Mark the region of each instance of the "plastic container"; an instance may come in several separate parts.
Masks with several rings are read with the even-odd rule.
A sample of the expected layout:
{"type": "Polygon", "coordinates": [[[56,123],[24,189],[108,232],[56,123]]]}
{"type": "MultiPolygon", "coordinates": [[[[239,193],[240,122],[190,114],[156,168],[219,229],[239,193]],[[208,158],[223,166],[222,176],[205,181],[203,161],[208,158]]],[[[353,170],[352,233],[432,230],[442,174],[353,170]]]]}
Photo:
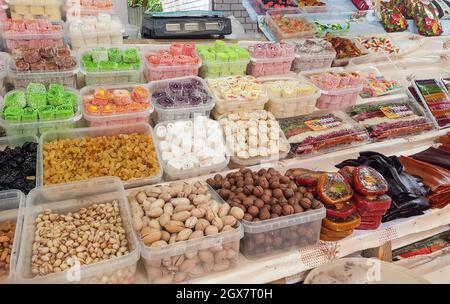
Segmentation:
{"type": "MultiPolygon", "coordinates": [[[[104,127],[78,128],[69,130],[61,130],[48,132],[42,135],[39,140],[39,172],[40,176],[38,185],[44,185],[44,177],[43,179],[44,171],[43,148],[45,143],[62,139],[73,139],[87,137],[91,137],[112,136],[122,134],[132,134],[136,133],[141,134],[148,134],[151,136],[154,144],[154,138],[153,131],[149,124],[137,123],[136,124],[120,125],[116,125],[104,127]]],[[[154,184],[160,182],[163,174],[162,165],[160,161],[161,158],[159,154],[156,145],[155,147],[157,153],[160,170],[156,175],[142,178],[133,179],[126,181],[122,181],[122,182],[126,188],[133,188],[145,185],[154,184]]]]}
{"type": "Polygon", "coordinates": [[[75,19],[66,23],[66,31],[69,38],[72,49],[77,50],[81,48],[88,47],[93,47],[109,45],[123,45],[123,37],[122,33],[124,32],[122,24],[119,17],[115,15],[112,15],[108,30],[103,31],[99,31],[95,29],[89,33],[83,32],[82,25],[86,24],[83,20],[79,20],[75,19]]]}
{"type": "Polygon", "coordinates": [[[12,221],[16,224],[15,232],[10,255],[10,266],[8,270],[3,268],[4,266],[0,267],[0,273],[2,273],[6,270],[7,273],[3,275],[0,275],[0,283],[13,283],[14,272],[16,265],[19,251],[20,239],[21,236],[23,219],[20,214],[25,206],[25,195],[21,191],[15,190],[7,190],[5,191],[0,191],[0,223],[12,221]]]}
{"type": "Polygon", "coordinates": [[[265,20],[268,27],[275,37],[277,41],[289,39],[312,38],[316,35],[316,28],[309,18],[299,10],[297,9],[281,9],[279,10],[272,10],[267,12],[265,20]],[[296,19],[304,23],[309,24],[309,29],[303,31],[299,31],[291,33],[286,33],[279,27],[275,21],[275,18],[280,15],[289,18],[296,19]]]}
{"type": "Polygon", "coordinates": [[[312,155],[318,155],[332,152],[355,146],[364,144],[369,142],[369,137],[365,129],[352,121],[346,114],[340,111],[335,111],[328,113],[317,113],[309,115],[289,118],[280,120],[280,126],[291,145],[291,154],[296,157],[309,157],[312,155]]]}
{"type": "Polygon", "coordinates": [[[82,61],[82,58],[85,53],[92,50],[92,48],[83,48],[78,51],[79,56],[78,60],[80,63],[80,72],[84,79],[84,86],[95,85],[114,85],[137,84],[142,83],[143,65],[143,59],[138,48],[122,45],[119,46],[105,46],[106,48],[113,47],[117,47],[122,51],[133,48],[137,49],[139,57],[141,61],[139,67],[133,69],[123,70],[101,71],[87,71],[82,61]]]}
{"type": "Polygon", "coordinates": [[[294,60],[295,56],[290,57],[266,58],[255,58],[251,57],[249,65],[247,67],[247,74],[252,75],[256,77],[260,77],[276,75],[285,75],[289,73],[291,69],[292,63],[294,60]]]}
{"type": "Polygon", "coordinates": [[[170,46],[168,45],[151,45],[142,47],[142,51],[144,55],[143,58],[145,62],[144,73],[147,81],[153,81],[174,78],[190,76],[197,76],[202,63],[200,57],[198,64],[176,65],[159,65],[151,64],[147,59],[147,55],[152,52],[164,51],[168,51],[170,46]]]}
{"type": "Polygon", "coordinates": [[[54,47],[60,47],[64,46],[64,39],[65,35],[62,21],[53,21],[52,24],[61,26],[61,30],[57,32],[49,33],[23,33],[11,31],[6,32],[2,27],[2,36],[5,41],[6,47],[9,52],[21,47],[35,48],[54,47]]]}
{"type": "Polygon", "coordinates": [[[406,97],[401,97],[395,100],[375,102],[368,104],[362,104],[351,107],[346,110],[347,114],[355,121],[366,129],[372,140],[378,141],[400,137],[404,138],[408,136],[415,135],[431,130],[435,127],[429,120],[424,111],[415,101],[406,97]]]}
{"type": "MultiPolygon", "coordinates": [[[[38,137],[34,136],[26,136],[22,135],[22,136],[17,135],[19,136],[0,137],[0,149],[1,151],[5,150],[6,147],[10,147],[12,148],[16,147],[21,146],[27,142],[32,142],[37,143],[39,142],[38,137]]],[[[41,179],[40,169],[41,165],[40,162],[39,155],[37,155],[36,166],[36,186],[40,185],[41,179]]],[[[0,206],[1,208],[1,203],[0,206]]]]}
{"type": "MultiPolygon", "coordinates": [[[[254,0],[255,4],[255,9],[256,9],[258,13],[263,14],[268,11],[269,11],[276,9],[280,9],[278,8],[268,7],[268,6],[264,4],[262,0],[254,0]]],[[[298,1],[294,0],[291,0],[292,4],[291,6],[287,6],[284,8],[282,9],[297,9],[298,7],[298,1]]]]}
{"type": "Polygon", "coordinates": [[[124,38],[127,39],[138,39],[139,37],[140,31],[140,27],[137,26],[132,24],[125,24],[124,27],[124,38]]]}
{"type": "Polygon", "coordinates": [[[340,67],[349,65],[350,63],[357,64],[362,64],[368,62],[370,62],[371,56],[371,54],[362,46],[358,40],[354,39],[346,38],[351,40],[359,51],[361,52],[361,55],[357,57],[350,57],[342,58],[338,59],[337,56],[333,61],[332,66],[335,67],[340,67]]]}
{"type": "Polygon", "coordinates": [[[131,224],[131,214],[125,192],[120,179],[112,177],[104,177],[80,182],[40,187],[35,189],[28,195],[25,210],[23,214],[23,231],[20,246],[20,253],[16,271],[15,280],[21,283],[51,283],[55,284],[74,283],[134,283],[136,268],[140,253],[138,241],[131,224]],[[64,272],[54,273],[43,276],[31,276],[31,265],[32,250],[36,226],[35,220],[38,215],[48,209],[61,214],[78,211],[82,208],[86,208],[95,204],[107,203],[113,201],[118,201],[123,226],[129,246],[129,253],[122,256],[113,258],[105,261],[80,266],[77,272],[70,268],[64,272]]]}
{"type": "MultiPolygon", "coordinates": [[[[195,168],[188,170],[176,170],[167,165],[165,161],[161,161],[162,165],[163,163],[164,180],[181,180],[199,176],[201,176],[221,171],[226,168],[230,160],[230,156],[225,152],[225,161],[219,164],[206,167],[201,167],[195,168]]],[[[161,123],[160,123],[155,126],[155,130],[160,126],[167,126],[168,123],[174,123],[171,121],[166,121],[161,123]]],[[[159,150],[159,153],[162,154],[160,147],[160,140],[155,139],[155,143],[159,150]]],[[[194,121],[194,119],[189,119],[189,121],[194,121]]],[[[223,150],[226,150],[224,144],[223,150]]]]}
{"type": "MultiPolygon", "coordinates": [[[[316,103],[321,94],[316,88],[314,93],[307,95],[296,96],[290,97],[281,97],[271,93],[268,89],[269,100],[266,105],[266,110],[270,112],[278,119],[303,115],[309,114],[315,111],[316,107],[316,103]]],[[[289,80],[287,79],[277,79],[280,80],[289,80]]],[[[314,85],[310,84],[310,85],[315,87],[314,85]]]]}
{"type": "MultiPolygon", "coordinates": [[[[223,115],[245,111],[250,112],[264,109],[264,106],[267,102],[269,98],[266,91],[262,86],[260,94],[257,99],[251,100],[241,98],[233,99],[223,97],[219,91],[212,87],[209,87],[211,91],[215,98],[216,102],[212,115],[216,119],[223,115]]],[[[210,82],[217,82],[217,83],[226,81],[228,79],[226,77],[222,78],[223,77],[205,81],[210,86],[210,82]]],[[[237,78],[230,79],[239,82],[240,76],[236,76],[237,78]]],[[[241,76],[244,78],[252,76],[241,76]]],[[[237,93],[243,93],[241,91],[237,93]]],[[[253,80],[257,81],[256,79],[253,80]]]]}
{"type": "Polygon", "coordinates": [[[303,1],[298,1],[299,3],[299,9],[306,12],[310,14],[322,13],[326,12],[330,9],[329,4],[324,0],[319,1],[325,4],[322,6],[305,6],[301,5],[301,2],[303,1]]]}
{"type": "Polygon", "coordinates": [[[114,13],[113,1],[104,1],[102,0],[90,1],[92,5],[89,5],[89,3],[81,0],[67,0],[62,8],[63,14],[68,22],[79,18],[85,16],[96,16],[100,13],[107,13],[111,14],[114,13]]]}
{"type": "MultiPolygon", "coordinates": [[[[76,127],[76,123],[82,118],[81,105],[81,101],[79,93],[77,90],[70,88],[65,88],[65,91],[71,92],[77,94],[78,100],[76,110],[73,116],[69,118],[65,119],[57,119],[46,121],[40,120],[32,122],[27,122],[11,123],[4,120],[3,115],[0,116],[0,127],[4,128],[8,136],[25,135],[36,136],[41,135],[45,132],[52,130],[70,129],[76,127]]],[[[5,105],[4,100],[0,100],[0,113],[3,113],[3,109],[5,105]]],[[[14,92],[15,91],[10,91],[5,95],[5,99],[14,92]]],[[[25,91],[23,90],[14,90],[17,91],[25,91]]]]}
{"type": "Polygon", "coordinates": [[[8,82],[16,89],[23,89],[27,87],[29,83],[42,83],[47,86],[53,83],[76,89],[77,87],[77,74],[79,70],[78,60],[76,66],[70,69],[61,71],[43,71],[45,72],[27,71],[23,72],[19,71],[15,71],[11,66],[15,63],[11,61],[11,64],[8,65],[8,82]]]}
{"type": "Polygon", "coordinates": [[[316,12],[309,15],[311,20],[315,23],[317,31],[316,36],[319,37],[324,37],[328,33],[338,36],[346,36],[350,30],[351,24],[350,26],[350,21],[346,18],[348,13],[331,12],[327,12],[321,13],[316,12]],[[340,30],[336,27],[331,30],[330,25],[340,25],[340,30]],[[328,26],[328,28],[321,30],[319,25],[328,26]]]}
{"type": "MultiPolygon", "coordinates": [[[[297,73],[299,72],[312,70],[317,69],[323,69],[331,67],[332,63],[336,56],[336,51],[333,49],[332,49],[316,54],[317,53],[298,52],[296,50],[295,58],[292,65],[292,71],[297,73]]],[[[315,39],[312,41],[319,41],[319,39],[315,39]]]]}
{"type": "MultiPolygon", "coordinates": [[[[150,100],[150,95],[147,102],[152,106],[147,109],[134,112],[130,112],[124,113],[116,112],[109,115],[97,115],[91,114],[86,110],[85,105],[83,98],[87,95],[93,95],[96,88],[95,86],[88,86],[80,90],[81,101],[81,105],[82,113],[84,118],[87,122],[88,126],[92,127],[96,127],[112,125],[122,125],[132,123],[140,122],[149,123],[150,114],[155,110],[150,100]]],[[[124,89],[129,91],[132,90],[133,86],[127,85],[115,85],[111,86],[103,86],[101,87],[110,91],[117,89],[124,89]]],[[[146,85],[139,85],[142,86],[146,85]]]]}
{"type": "Polygon", "coordinates": [[[201,83],[202,88],[206,93],[209,97],[207,103],[194,106],[189,105],[187,106],[175,106],[171,108],[165,108],[161,107],[152,95],[152,102],[155,108],[155,112],[153,114],[153,121],[156,123],[173,120],[189,119],[195,115],[201,115],[209,117],[211,111],[215,104],[215,100],[205,81],[197,76],[187,76],[178,78],[155,81],[149,83],[149,88],[151,95],[157,91],[164,90],[168,88],[170,82],[174,82],[185,83],[192,80],[195,80],[201,83]]]}
{"type": "MultiPolygon", "coordinates": [[[[208,275],[212,273],[221,271],[234,267],[238,262],[239,242],[244,235],[242,225],[236,221],[235,229],[213,235],[201,237],[197,239],[178,242],[169,245],[163,248],[154,248],[147,246],[140,242],[141,248],[141,254],[147,274],[148,280],[152,283],[178,283],[187,282],[189,278],[194,279],[208,275]],[[164,266],[164,260],[177,259],[181,261],[193,260],[198,257],[199,252],[209,252],[214,255],[216,253],[226,251],[231,255],[231,259],[227,257],[228,264],[224,265],[221,263],[212,263],[214,264],[211,270],[203,271],[190,276],[184,276],[185,279],[180,280],[176,277],[181,276],[182,270],[175,268],[163,278],[154,275],[168,270],[164,266]]],[[[209,190],[212,198],[221,204],[225,203],[222,199],[210,186],[209,190]]],[[[204,269],[208,266],[204,263],[204,269]]],[[[197,266],[202,266],[200,265],[196,263],[197,266]]]]}
{"type": "Polygon", "coordinates": [[[298,249],[315,244],[319,241],[322,220],[326,215],[325,207],[301,213],[294,214],[273,219],[255,222],[251,222],[244,220],[241,221],[244,231],[244,237],[241,241],[241,252],[246,258],[255,259],[268,256],[294,248],[298,249]]]}
{"type": "Polygon", "coordinates": [[[12,19],[17,19],[22,20],[47,18],[54,21],[61,21],[61,0],[9,0],[9,4],[11,16],[12,19]]]}
{"type": "Polygon", "coordinates": [[[8,54],[3,52],[0,52],[0,95],[3,95],[3,90],[7,73],[7,66],[8,68],[10,58],[8,54]]]}

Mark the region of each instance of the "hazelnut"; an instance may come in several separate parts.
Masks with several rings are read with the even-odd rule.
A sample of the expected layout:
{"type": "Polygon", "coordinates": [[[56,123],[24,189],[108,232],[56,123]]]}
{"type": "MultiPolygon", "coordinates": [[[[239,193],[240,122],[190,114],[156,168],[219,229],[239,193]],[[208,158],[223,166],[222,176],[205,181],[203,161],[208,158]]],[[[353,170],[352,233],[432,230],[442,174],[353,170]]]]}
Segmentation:
{"type": "Polygon", "coordinates": [[[230,189],[232,192],[235,192],[237,188],[235,185],[232,185],[230,189]]]}
{"type": "Polygon", "coordinates": [[[270,188],[274,190],[279,190],[280,185],[279,180],[274,181],[270,182],[270,188]]]}
{"type": "Polygon", "coordinates": [[[228,181],[228,183],[229,181],[232,186],[235,185],[236,182],[234,178],[229,178],[228,181]]]}
{"type": "Polygon", "coordinates": [[[279,175],[279,173],[276,169],[272,168],[270,168],[266,171],[270,174],[273,175],[279,175]]]}
{"type": "Polygon", "coordinates": [[[209,185],[215,189],[217,188],[216,185],[216,183],[214,179],[210,178],[209,177],[206,181],[209,185]]]}
{"type": "Polygon", "coordinates": [[[255,206],[250,206],[247,210],[253,218],[257,217],[259,213],[259,209],[255,206]]]}
{"type": "Polygon", "coordinates": [[[214,176],[214,180],[219,182],[222,181],[223,177],[221,176],[223,175],[217,174],[214,176]]]}
{"type": "Polygon", "coordinates": [[[256,199],[258,200],[255,200],[253,205],[260,209],[264,206],[264,201],[260,199],[256,199]]]}
{"type": "Polygon", "coordinates": [[[242,201],[248,197],[242,192],[239,192],[236,196],[236,198],[242,201]]]}
{"type": "Polygon", "coordinates": [[[261,196],[261,200],[265,202],[263,203],[269,203],[271,199],[271,197],[265,194],[261,196]]]}
{"type": "Polygon", "coordinates": [[[253,194],[257,197],[261,197],[264,193],[264,189],[260,186],[256,186],[253,190],[253,194]]]}
{"type": "Polygon", "coordinates": [[[249,197],[247,197],[243,199],[242,204],[246,207],[248,208],[249,207],[253,205],[254,204],[254,200],[251,198],[249,197]]]}
{"type": "Polygon", "coordinates": [[[282,214],[285,215],[289,215],[294,213],[294,209],[292,205],[287,204],[283,206],[282,210],[282,214]]]}
{"type": "Polygon", "coordinates": [[[226,180],[222,182],[222,188],[227,189],[231,189],[231,183],[227,180],[226,180]]]}
{"type": "Polygon", "coordinates": [[[310,209],[312,205],[312,201],[311,200],[307,198],[303,198],[300,202],[301,206],[305,209],[310,209]]]}
{"type": "Polygon", "coordinates": [[[270,211],[273,213],[278,214],[276,215],[280,215],[282,212],[282,207],[279,205],[276,205],[272,206],[270,211]]]}
{"type": "Polygon", "coordinates": [[[248,168],[242,167],[244,168],[240,168],[239,172],[241,172],[243,174],[251,173],[251,170],[248,168]]]}
{"type": "Polygon", "coordinates": [[[294,213],[300,213],[304,211],[302,207],[299,205],[297,204],[293,206],[294,210],[294,213]]]}
{"type": "Polygon", "coordinates": [[[244,180],[239,180],[236,182],[236,186],[240,188],[244,187],[245,185],[245,184],[244,180]]]}
{"type": "Polygon", "coordinates": [[[245,213],[243,219],[247,221],[252,221],[253,219],[252,215],[248,213],[245,213]]]}
{"type": "Polygon", "coordinates": [[[283,197],[283,191],[280,189],[274,189],[272,193],[273,197],[279,199],[283,197]]]}
{"type": "Polygon", "coordinates": [[[270,218],[270,214],[269,210],[268,210],[265,208],[263,209],[259,212],[259,218],[262,220],[266,220],[270,218]]]}
{"type": "Polygon", "coordinates": [[[248,185],[248,184],[244,186],[243,190],[244,194],[249,195],[251,195],[253,192],[254,186],[252,185],[248,185]]]}
{"type": "Polygon", "coordinates": [[[263,176],[267,171],[265,169],[261,169],[258,171],[258,175],[263,176]]]}
{"type": "Polygon", "coordinates": [[[264,192],[264,194],[270,197],[272,197],[272,190],[268,189],[265,189],[264,192]]]}
{"type": "Polygon", "coordinates": [[[264,189],[268,189],[269,187],[269,183],[265,177],[260,177],[260,179],[258,179],[256,183],[264,189]]]}
{"type": "Polygon", "coordinates": [[[218,193],[220,196],[221,197],[225,200],[227,200],[230,196],[230,192],[231,194],[230,190],[226,189],[220,189],[218,192],[218,193]]]}
{"type": "Polygon", "coordinates": [[[252,185],[253,187],[254,180],[253,182],[253,178],[249,177],[246,177],[244,181],[245,185],[252,185]]]}
{"type": "Polygon", "coordinates": [[[294,196],[294,191],[290,188],[286,188],[288,189],[284,190],[284,195],[286,199],[288,199],[294,196]]]}
{"type": "Polygon", "coordinates": [[[289,184],[290,182],[290,178],[287,176],[282,176],[280,179],[280,183],[285,184],[289,184]]]}

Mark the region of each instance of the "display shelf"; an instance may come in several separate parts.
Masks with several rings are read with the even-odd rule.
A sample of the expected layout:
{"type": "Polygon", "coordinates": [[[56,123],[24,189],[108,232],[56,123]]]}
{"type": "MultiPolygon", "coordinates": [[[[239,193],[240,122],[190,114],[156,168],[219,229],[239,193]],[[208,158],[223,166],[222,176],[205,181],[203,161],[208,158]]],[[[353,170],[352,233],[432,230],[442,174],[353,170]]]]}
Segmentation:
{"type": "MultiPolygon", "coordinates": [[[[357,231],[349,237],[337,242],[324,242],[298,250],[293,250],[256,260],[249,260],[240,254],[239,266],[237,268],[191,281],[188,283],[206,283],[210,284],[219,283],[266,283],[285,278],[285,282],[291,281],[296,282],[302,278],[301,273],[324,264],[334,259],[344,257],[359,251],[380,246],[390,241],[450,224],[450,205],[445,208],[429,210],[422,215],[405,219],[399,219],[383,224],[379,229],[372,231],[357,231]]],[[[346,159],[356,157],[360,151],[372,150],[388,155],[409,155],[423,150],[433,144],[434,140],[448,131],[444,130],[427,132],[407,139],[401,138],[379,143],[374,143],[363,146],[306,159],[289,159],[270,164],[266,164],[250,167],[252,169],[274,166],[281,170],[298,167],[319,170],[335,170],[334,165],[346,159]]],[[[146,187],[128,189],[129,193],[138,192],[146,187]]],[[[203,180],[213,175],[198,177],[189,180],[203,180]]],[[[141,275],[141,283],[146,281],[141,275]]]]}

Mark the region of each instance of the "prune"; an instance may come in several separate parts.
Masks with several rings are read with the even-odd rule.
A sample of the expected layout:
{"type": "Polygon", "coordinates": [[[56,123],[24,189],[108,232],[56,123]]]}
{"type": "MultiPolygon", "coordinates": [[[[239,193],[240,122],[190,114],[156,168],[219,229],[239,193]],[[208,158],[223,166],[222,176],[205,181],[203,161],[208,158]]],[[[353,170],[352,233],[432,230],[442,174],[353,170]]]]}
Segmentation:
{"type": "Polygon", "coordinates": [[[27,142],[21,146],[13,148],[7,147],[2,151],[0,151],[0,190],[16,189],[20,190],[26,194],[36,186],[36,169],[37,147],[37,143],[27,142]]]}

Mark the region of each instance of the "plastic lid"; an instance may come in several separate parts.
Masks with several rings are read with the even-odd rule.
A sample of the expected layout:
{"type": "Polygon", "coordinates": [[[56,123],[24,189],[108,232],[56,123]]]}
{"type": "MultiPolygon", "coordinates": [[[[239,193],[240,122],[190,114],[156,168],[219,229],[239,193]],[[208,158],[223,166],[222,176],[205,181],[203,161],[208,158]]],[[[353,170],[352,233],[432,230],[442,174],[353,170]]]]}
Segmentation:
{"type": "Polygon", "coordinates": [[[35,32],[37,33],[18,32],[10,30],[6,31],[2,28],[2,35],[4,39],[11,40],[25,40],[48,39],[62,39],[65,37],[64,28],[64,23],[61,21],[51,21],[52,25],[59,25],[62,29],[56,32],[45,33],[41,33],[35,32]]]}

